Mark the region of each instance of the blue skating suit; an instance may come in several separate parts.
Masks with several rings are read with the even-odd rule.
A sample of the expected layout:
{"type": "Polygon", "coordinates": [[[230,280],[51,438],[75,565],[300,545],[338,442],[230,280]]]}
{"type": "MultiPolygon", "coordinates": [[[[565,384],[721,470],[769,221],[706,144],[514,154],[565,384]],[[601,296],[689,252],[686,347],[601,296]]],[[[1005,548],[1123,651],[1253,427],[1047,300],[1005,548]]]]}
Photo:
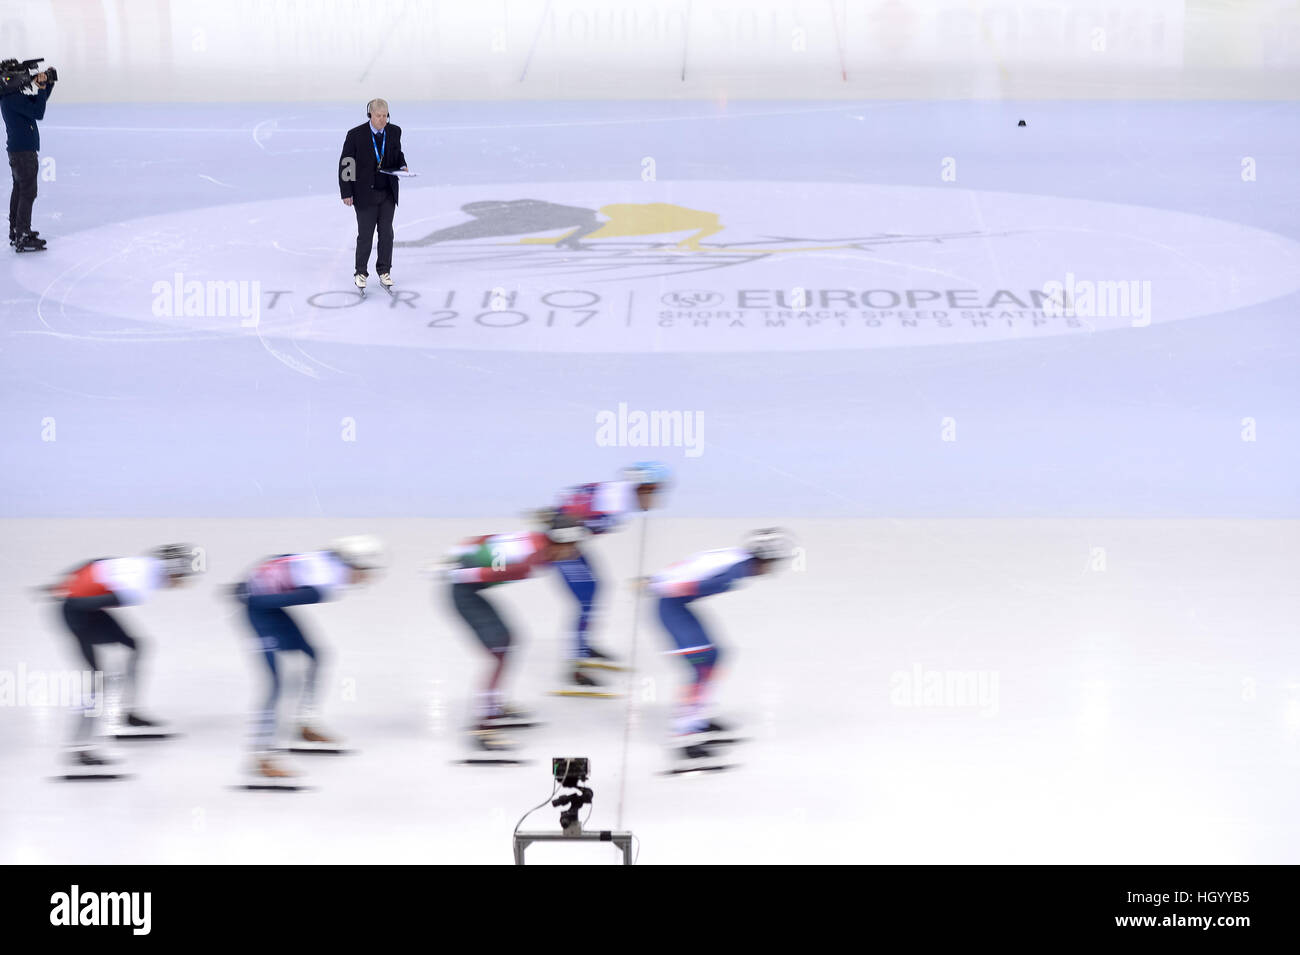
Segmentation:
{"type": "Polygon", "coordinates": [[[262,752],[270,750],[275,733],[276,713],[281,688],[276,653],[301,651],[308,659],[299,716],[305,726],[312,719],[320,660],[317,650],[310,644],[296,622],[286,611],[286,607],[323,602],[339,594],[350,579],[350,570],[331,552],[315,552],[274,557],[260,563],[236,589],[236,597],[246,605],[248,619],[258,639],[258,648],[268,668],[269,683],[267,696],[254,721],[252,740],[255,749],[262,752]]]}
{"type": "Polygon", "coordinates": [[[674,564],[650,579],[649,591],[658,597],[658,617],[677,648],[670,653],[683,658],[692,668],[693,678],[685,691],[674,720],[675,733],[686,734],[700,730],[706,723],[713,672],[719,658],[718,649],[688,605],[698,599],[730,590],[739,580],[757,574],[759,562],[749,553],[739,548],[727,548],[700,553],[674,564]]]}
{"type": "MultiPolygon", "coordinates": [[[[585,484],[569,488],[560,494],[558,510],[582,523],[592,535],[599,535],[616,529],[633,513],[639,511],[635,491],[636,485],[626,480],[585,484]]],[[[571,655],[573,659],[587,658],[591,652],[587,639],[598,585],[594,570],[581,552],[574,558],[554,563],[580,606],[574,628],[571,655]]]]}

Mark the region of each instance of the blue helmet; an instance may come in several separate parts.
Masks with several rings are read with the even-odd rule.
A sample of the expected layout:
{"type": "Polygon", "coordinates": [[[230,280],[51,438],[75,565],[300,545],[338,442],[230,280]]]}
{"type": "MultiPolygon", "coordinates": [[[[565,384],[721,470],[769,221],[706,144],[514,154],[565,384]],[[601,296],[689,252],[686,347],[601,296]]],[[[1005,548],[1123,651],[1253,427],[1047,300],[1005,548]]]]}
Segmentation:
{"type": "Polygon", "coordinates": [[[667,485],[671,477],[668,468],[660,462],[646,461],[644,462],[637,462],[623,470],[624,479],[639,486],[644,485],[667,485]]]}

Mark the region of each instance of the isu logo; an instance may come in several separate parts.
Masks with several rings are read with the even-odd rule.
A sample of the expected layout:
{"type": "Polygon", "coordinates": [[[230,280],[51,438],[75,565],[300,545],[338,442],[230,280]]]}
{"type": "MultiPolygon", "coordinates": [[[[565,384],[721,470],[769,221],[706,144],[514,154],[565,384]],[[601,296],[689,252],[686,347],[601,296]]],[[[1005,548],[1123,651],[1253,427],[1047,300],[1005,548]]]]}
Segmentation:
{"type": "Polygon", "coordinates": [[[676,291],[665,294],[661,299],[663,305],[674,308],[696,308],[721,304],[724,300],[722,293],[707,291],[676,291]]]}

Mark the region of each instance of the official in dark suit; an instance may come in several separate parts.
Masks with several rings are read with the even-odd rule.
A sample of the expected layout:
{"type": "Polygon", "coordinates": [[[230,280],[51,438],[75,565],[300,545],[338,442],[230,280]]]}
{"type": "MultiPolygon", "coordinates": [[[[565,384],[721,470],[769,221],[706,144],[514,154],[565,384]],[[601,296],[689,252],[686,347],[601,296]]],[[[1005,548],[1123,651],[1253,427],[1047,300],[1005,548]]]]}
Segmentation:
{"type": "Polygon", "coordinates": [[[339,165],[339,184],[342,201],[355,209],[358,225],[354,283],[361,289],[366,288],[367,268],[377,226],[379,239],[376,270],[384,287],[393,285],[390,274],[394,236],[393,219],[398,200],[399,179],[380,170],[408,170],[401,146],[401,128],[388,122],[389,109],[386,100],[374,99],[367,104],[368,122],[349,130],[345,139],[339,165]]]}

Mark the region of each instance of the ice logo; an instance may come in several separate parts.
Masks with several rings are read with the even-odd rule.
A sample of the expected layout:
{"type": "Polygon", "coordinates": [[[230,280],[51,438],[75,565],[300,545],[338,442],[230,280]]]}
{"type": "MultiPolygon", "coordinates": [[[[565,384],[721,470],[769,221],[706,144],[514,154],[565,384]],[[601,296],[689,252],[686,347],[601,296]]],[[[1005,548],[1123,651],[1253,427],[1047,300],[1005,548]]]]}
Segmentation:
{"type": "Polygon", "coordinates": [[[676,291],[665,294],[661,299],[662,304],[671,307],[688,308],[719,304],[724,298],[722,294],[717,292],[692,290],[690,291],[676,291]]]}

